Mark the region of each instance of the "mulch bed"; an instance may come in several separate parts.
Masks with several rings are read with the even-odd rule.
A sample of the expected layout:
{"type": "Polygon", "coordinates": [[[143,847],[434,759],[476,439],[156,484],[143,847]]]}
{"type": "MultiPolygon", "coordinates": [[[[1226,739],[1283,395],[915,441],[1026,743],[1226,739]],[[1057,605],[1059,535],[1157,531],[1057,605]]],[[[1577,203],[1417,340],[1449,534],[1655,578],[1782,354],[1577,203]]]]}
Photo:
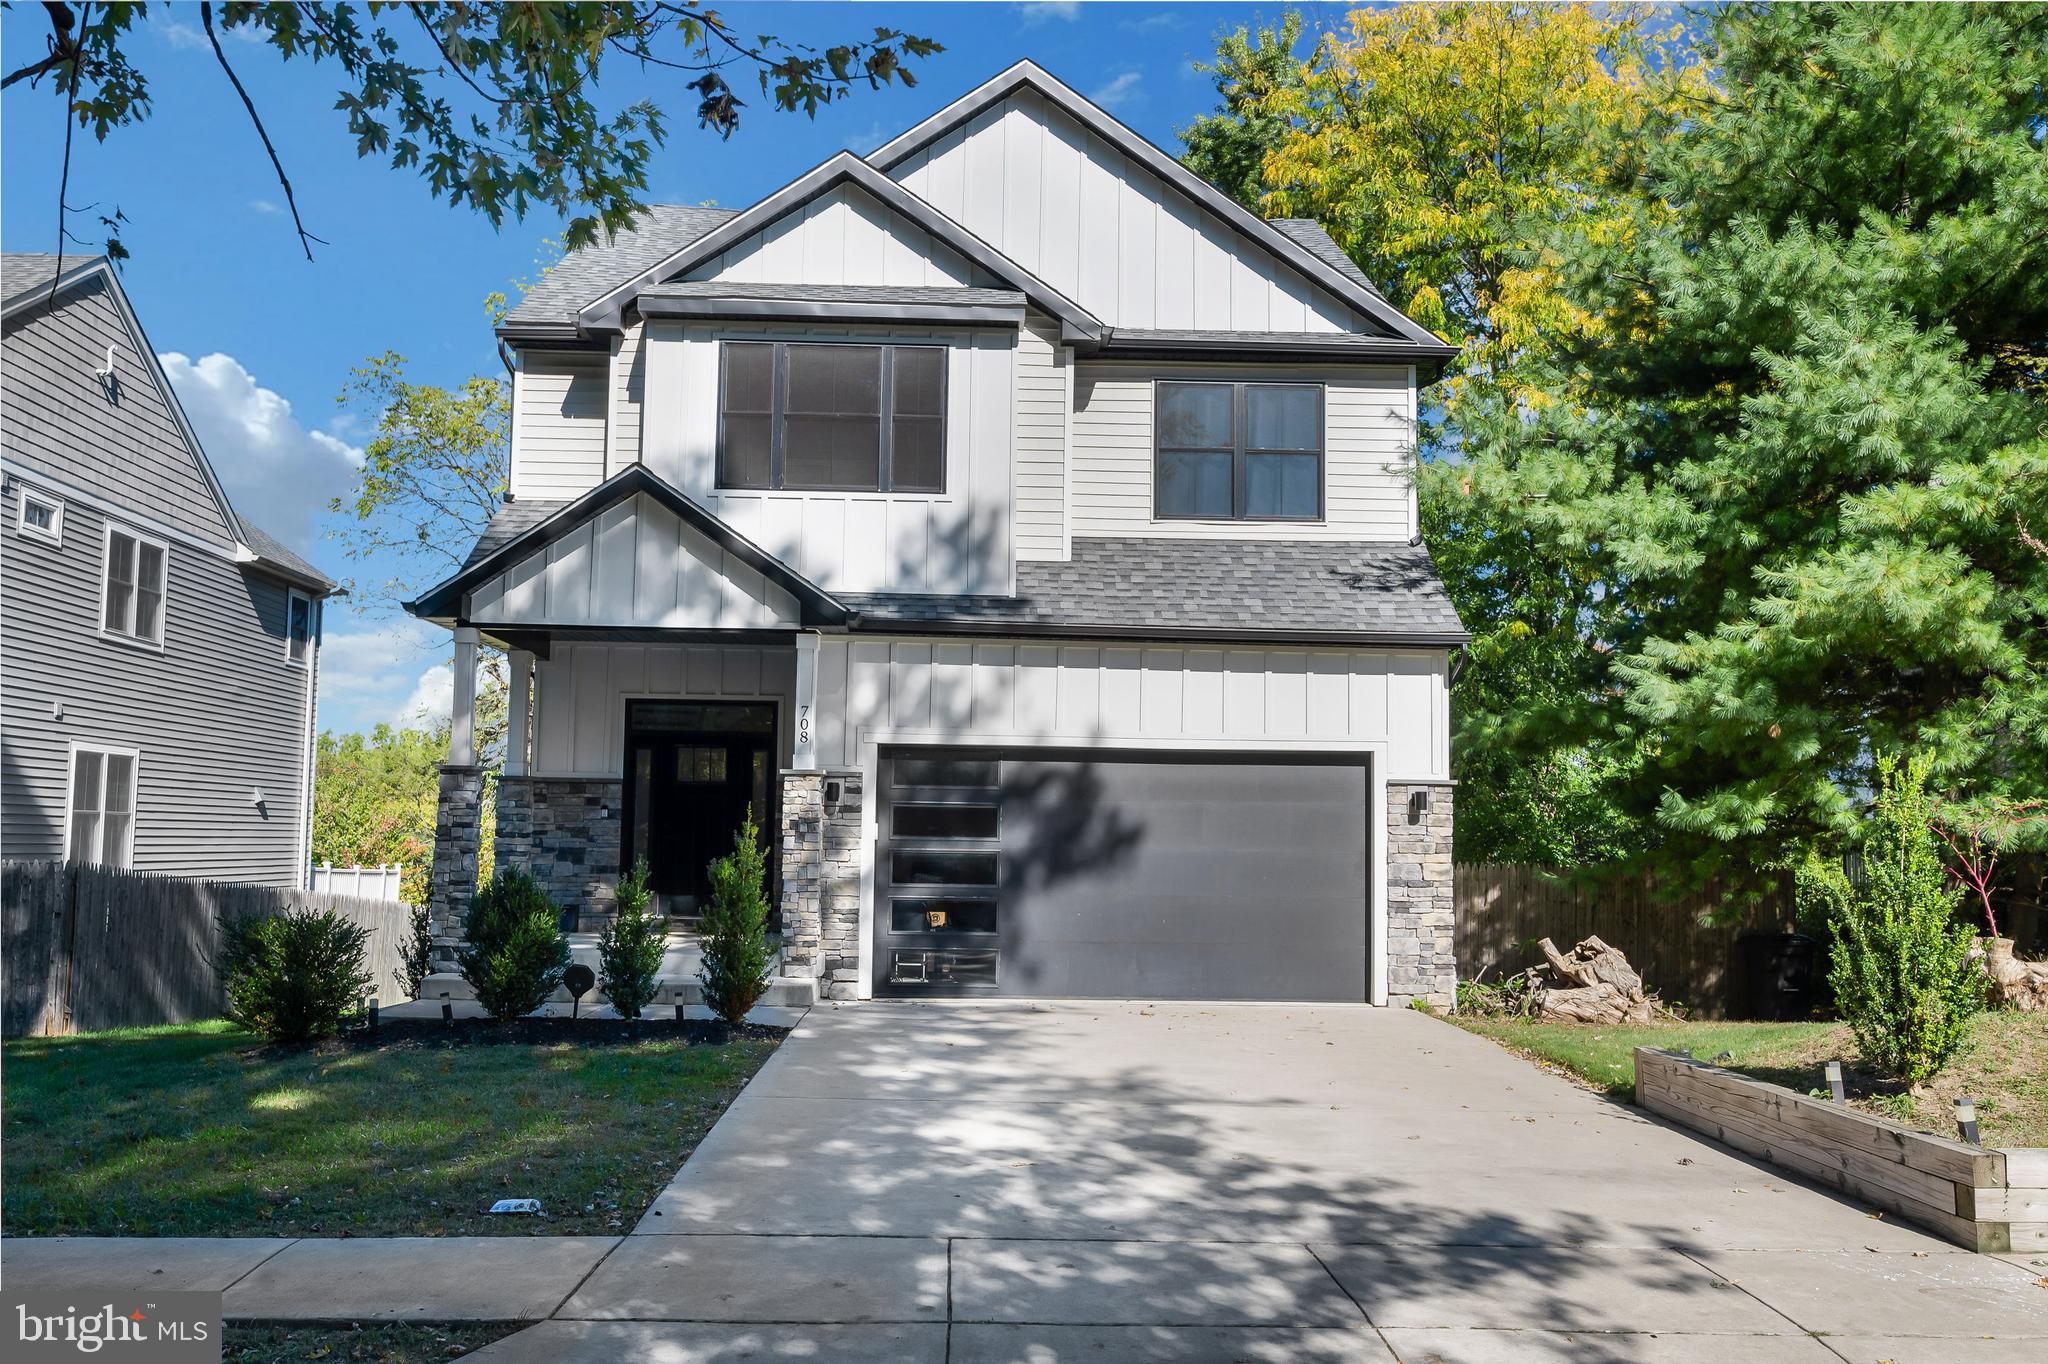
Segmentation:
{"type": "Polygon", "coordinates": [[[450,1020],[381,1018],[377,1028],[358,1027],[332,1040],[347,1047],[372,1048],[403,1044],[444,1047],[565,1044],[589,1047],[627,1046],[648,1042],[677,1042],[693,1046],[715,1046],[742,1039],[780,1040],[790,1028],[747,1023],[731,1025],[715,1020],[685,1020],[654,1017],[633,1021],[532,1017],[506,1022],[475,1018],[450,1020]]]}

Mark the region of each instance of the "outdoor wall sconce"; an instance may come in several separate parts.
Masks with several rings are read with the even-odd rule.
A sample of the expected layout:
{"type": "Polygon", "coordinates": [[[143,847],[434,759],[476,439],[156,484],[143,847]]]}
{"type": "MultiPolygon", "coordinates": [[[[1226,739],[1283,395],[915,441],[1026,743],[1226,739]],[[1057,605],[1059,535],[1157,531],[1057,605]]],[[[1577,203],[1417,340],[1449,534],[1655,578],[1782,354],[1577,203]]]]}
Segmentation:
{"type": "Polygon", "coordinates": [[[252,788],[249,799],[249,803],[253,806],[260,807],[265,803],[265,798],[260,788],[252,788]]]}
{"type": "Polygon", "coordinates": [[[1430,795],[1427,789],[1413,791],[1409,798],[1409,822],[1412,824],[1421,822],[1422,815],[1430,808],[1430,795]]]}
{"type": "Polygon", "coordinates": [[[824,784],[824,804],[827,815],[837,815],[843,802],[844,792],[843,783],[836,779],[827,779],[824,784]]]}

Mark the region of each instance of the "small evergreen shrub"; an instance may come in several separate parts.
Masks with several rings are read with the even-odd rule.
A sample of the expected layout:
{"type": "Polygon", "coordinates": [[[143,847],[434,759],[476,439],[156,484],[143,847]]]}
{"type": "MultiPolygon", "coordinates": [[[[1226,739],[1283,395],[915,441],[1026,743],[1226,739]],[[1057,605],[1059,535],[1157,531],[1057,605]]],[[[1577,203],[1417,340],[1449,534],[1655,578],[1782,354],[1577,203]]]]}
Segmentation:
{"type": "Polygon", "coordinates": [[[484,1009],[497,1021],[511,1021],[539,1009],[559,986],[570,961],[569,942],[560,934],[558,908],[535,879],[518,868],[499,868],[473,898],[464,920],[464,943],[457,953],[458,968],[484,1009]]]}
{"type": "Polygon", "coordinates": [[[739,1023],[766,991],[766,977],[770,956],[765,938],[769,908],[764,891],[766,855],[750,806],[734,840],[733,852],[710,863],[711,902],[698,921],[703,955],[699,970],[705,1005],[728,1023],[739,1023]]]}
{"type": "Polygon", "coordinates": [[[418,999],[425,979],[431,972],[432,929],[430,908],[422,903],[411,906],[408,936],[401,945],[399,966],[394,970],[394,980],[409,999],[418,999]]]}
{"type": "Polygon", "coordinates": [[[1865,1057],[1898,1080],[1917,1087],[1935,1075],[1959,1048],[1971,1019],[1984,1006],[1985,984],[1971,957],[1972,933],[1955,915],[1962,893],[1945,872],[1931,825],[1931,801],[1926,790],[1927,760],[1886,755],[1878,760],[1879,791],[1863,844],[1864,880],[1854,885],[1833,865],[1809,863],[1803,894],[1832,908],[1835,944],[1829,976],[1841,1014],[1852,1028],[1865,1057]]]}
{"type": "Polygon", "coordinates": [[[642,857],[615,889],[616,915],[598,938],[599,986],[622,1018],[637,1018],[654,999],[659,987],[659,971],[666,944],[666,917],[652,910],[653,895],[648,885],[650,868],[642,857]]]}
{"type": "Polygon", "coordinates": [[[373,983],[364,966],[370,931],[329,910],[291,909],[280,915],[243,916],[224,922],[221,971],[225,980],[229,1017],[274,1042],[303,1043],[336,1034],[373,983]]]}

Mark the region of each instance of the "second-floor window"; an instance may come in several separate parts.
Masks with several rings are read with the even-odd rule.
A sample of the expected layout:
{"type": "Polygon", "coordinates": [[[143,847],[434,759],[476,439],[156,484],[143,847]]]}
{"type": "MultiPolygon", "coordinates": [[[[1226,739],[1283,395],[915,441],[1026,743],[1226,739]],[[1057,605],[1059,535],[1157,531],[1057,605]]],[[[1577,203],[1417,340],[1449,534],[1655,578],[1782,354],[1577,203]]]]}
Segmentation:
{"type": "Polygon", "coordinates": [[[857,345],[805,342],[727,342],[722,344],[718,487],[744,489],[942,493],[945,485],[945,348],[931,345],[857,345]]]}
{"type": "Polygon", "coordinates": [[[162,644],[167,550],[163,544],[112,526],[107,531],[105,559],[102,630],[107,634],[155,645],[162,644]]]}
{"type": "Polygon", "coordinates": [[[296,665],[304,665],[310,656],[313,630],[313,600],[306,594],[291,589],[288,593],[287,640],[287,662],[296,665]]]}
{"type": "Polygon", "coordinates": [[[1155,517],[1166,519],[1317,520],[1323,515],[1323,389],[1317,384],[1293,384],[1160,381],[1156,386],[1155,517]]]}

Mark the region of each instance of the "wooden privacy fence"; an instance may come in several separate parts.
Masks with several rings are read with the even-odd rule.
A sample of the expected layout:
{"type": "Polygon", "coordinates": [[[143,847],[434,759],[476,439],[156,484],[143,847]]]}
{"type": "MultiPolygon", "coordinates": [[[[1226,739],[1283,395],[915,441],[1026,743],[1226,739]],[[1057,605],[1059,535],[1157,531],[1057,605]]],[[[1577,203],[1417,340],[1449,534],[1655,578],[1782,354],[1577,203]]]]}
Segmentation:
{"type": "Polygon", "coordinates": [[[1702,917],[1720,907],[1722,897],[1712,890],[1680,894],[1659,889],[1649,875],[1637,874],[1583,886],[1561,882],[1536,867],[1510,864],[1480,864],[1455,867],[1456,952],[1459,978],[1495,981],[1543,960],[1534,942],[1547,935],[1563,950],[1587,936],[1598,936],[1624,953],[1652,990],[1668,1003],[1682,1004],[1707,1017],[1725,1017],[1733,1004],[1735,940],[1745,932],[1785,932],[1792,927],[1789,888],[1730,924],[1702,924],[1702,917]]]}
{"type": "Polygon", "coordinates": [[[276,914],[297,906],[331,909],[370,930],[365,966],[372,978],[371,993],[390,999],[401,997],[393,975],[410,928],[408,906],[400,902],[363,899],[274,887],[190,880],[85,864],[46,861],[6,861],[0,872],[0,1036],[50,1035],[191,1021],[220,1016],[225,995],[216,968],[220,920],[247,914],[276,914]]]}

